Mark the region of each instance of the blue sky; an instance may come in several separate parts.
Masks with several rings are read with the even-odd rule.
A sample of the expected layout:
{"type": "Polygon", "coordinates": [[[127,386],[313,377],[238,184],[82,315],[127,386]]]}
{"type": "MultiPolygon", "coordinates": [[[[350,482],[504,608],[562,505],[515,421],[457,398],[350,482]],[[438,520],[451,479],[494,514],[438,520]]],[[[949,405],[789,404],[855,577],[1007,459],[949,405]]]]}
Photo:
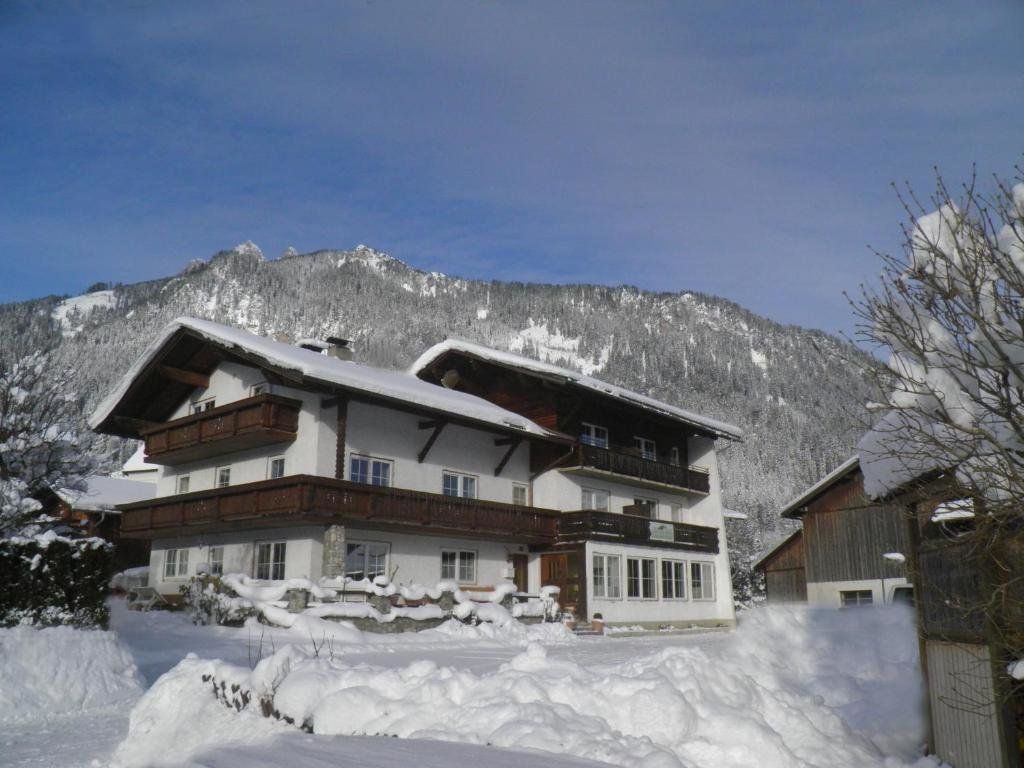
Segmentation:
{"type": "Polygon", "coordinates": [[[1024,5],[1014,0],[973,3],[747,3],[349,2],[8,2],[0,4],[0,302],[79,291],[98,280],[131,282],[176,273],[188,262],[251,238],[272,258],[291,245],[301,252],[366,243],[420,268],[485,279],[605,283],[718,294],[781,322],[849,332],[853,324],[842,292],[874,278],[880,265],[867,246],[896,250],[902,212],[889,183],[907,181],[923,192],[931,191],[935,165],[954,183],[966,179],[975,162],[980,176],[1010,175],[1024,153],[1024,70],[1021,65],[1024,5]]]}

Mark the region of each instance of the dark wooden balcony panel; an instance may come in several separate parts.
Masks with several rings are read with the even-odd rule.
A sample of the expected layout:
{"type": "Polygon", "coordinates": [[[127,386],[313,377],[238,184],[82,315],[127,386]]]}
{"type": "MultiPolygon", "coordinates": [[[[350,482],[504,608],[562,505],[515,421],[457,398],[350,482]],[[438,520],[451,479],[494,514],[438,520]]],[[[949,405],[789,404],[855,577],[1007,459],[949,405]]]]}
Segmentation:
{"type": "Polygon", "coordinates": [[[716,554],[719,552],[719,537],[717,528],[691,524],[652,520],[645,517],[597,511],[583,510],[563,514],[559,521],[558,539],[562,543],[585,540],[615,541],[621,543],[654,546],[716,554]]]}
{"type": "Polygon", "coordinates": [[[643,458],[635,451],[607,449],[580,443],[577,447],[575,454],[567,460],[566,468],[586,474],[612,474],[625,476],[652,487],[671,486],[706,494],[710,492],[710,480],[708,470],[693,466],[684,466],[643,458]]]}
{"type": "Polygon", "coordinates": [[[319,524],[355,524],[360,522],[415,532],[452,534],[474,538],[493,538],[537,544],[553,544],[556,538],[559,515],[558,511],[392,488],[385,488],[322,477],[299,475],[155,499],[122,506],[122,536],[148,538],[183,535],[191,533],[242,530],[253,526],[319,524]]]}
{"type": "Polygon", "coordinates": [[[300,401],[271,394],[261,394],[202,412],[170,421],[143,431],[147,461],[158,464],[175,465],[233,452],[294,440],[297,434],[300,401]]]}

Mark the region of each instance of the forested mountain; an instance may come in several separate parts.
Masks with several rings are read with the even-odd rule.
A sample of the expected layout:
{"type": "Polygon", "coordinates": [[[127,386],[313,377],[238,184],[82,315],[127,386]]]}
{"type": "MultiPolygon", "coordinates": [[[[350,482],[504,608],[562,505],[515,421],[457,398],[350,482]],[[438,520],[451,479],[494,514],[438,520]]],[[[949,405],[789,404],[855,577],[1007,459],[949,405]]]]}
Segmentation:
{"type": "MultiPolygon", "coordinates": [[[[385,367],[404,368],[427,346],[452,335],[560,364],[742,427],[746,441],[722,446],[725,503],[752,516],[750,525],[732,535],[742,550],[753,550],[780,533],[772,510],[848,456],[862,428],[862,405],[869,397],[861,367],[866,358],[850,345],[825,333],[780,325],[722,299],[695,293],[656,293],[625,287],[470,281],[421,271],[362,245],[351,251],[322,251],[267,260],[255,245],[247,243],[190,265],[173,278],[128,285],[96,284],[83,296],[64,300],[54,297],[0,306],[0,333],[8,353],[53,348],[58,359],[74,365],[89,408],[97,404],[167,321],[184,314],[235,324],[257,333],[298,337],[336,335],[353,339],[357,360],[385,367]]],[[[99,449],[115,453],[109,442],[99,449]]]]}

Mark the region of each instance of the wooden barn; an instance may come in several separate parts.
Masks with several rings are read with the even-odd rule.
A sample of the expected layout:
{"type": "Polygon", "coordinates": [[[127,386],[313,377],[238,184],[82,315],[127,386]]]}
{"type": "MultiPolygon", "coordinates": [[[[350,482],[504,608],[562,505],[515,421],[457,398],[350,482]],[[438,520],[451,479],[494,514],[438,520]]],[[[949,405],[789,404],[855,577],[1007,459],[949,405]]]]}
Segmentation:
{"type": "Polygon", "coordinates": [[[803,534],[802,529],[797,529],[777,543],[754,564],[754,570],[762,574],[765,580],[766,598],[769,603],[807,602],[807,588],[803,534]]]}

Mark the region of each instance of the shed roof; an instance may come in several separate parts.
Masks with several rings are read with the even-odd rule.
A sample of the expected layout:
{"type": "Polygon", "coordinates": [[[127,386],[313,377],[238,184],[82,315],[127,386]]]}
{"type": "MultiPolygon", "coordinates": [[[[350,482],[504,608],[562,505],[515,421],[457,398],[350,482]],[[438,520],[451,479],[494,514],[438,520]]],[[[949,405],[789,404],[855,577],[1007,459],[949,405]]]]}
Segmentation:
{"type": "Polygon", "coordinates": [[[780,512],[781,517],[792,519],[798,519],[802,516],[806,506],[815,499],[835,485],[859,470],[859,457],[855,455],[845,461],[827,475],[804,491],[785,505],[780,512]]]}
{"type": "Polygon", "coordinates": [[[85,478],[85,490],[57,489],[57,495],[75,510],[103,512],[117,512],[117,505],[152,499],[156,493],[156,483],[104,476],[95,475],[85,478]]]}
{"type": "Polygon", "coordinates": [[[753,563],[753,569],[758,570],[763,566],[764,562],[772,557],[793,540],[802,535],[802,528],[798,528],[775,543],[753,563]]]}

